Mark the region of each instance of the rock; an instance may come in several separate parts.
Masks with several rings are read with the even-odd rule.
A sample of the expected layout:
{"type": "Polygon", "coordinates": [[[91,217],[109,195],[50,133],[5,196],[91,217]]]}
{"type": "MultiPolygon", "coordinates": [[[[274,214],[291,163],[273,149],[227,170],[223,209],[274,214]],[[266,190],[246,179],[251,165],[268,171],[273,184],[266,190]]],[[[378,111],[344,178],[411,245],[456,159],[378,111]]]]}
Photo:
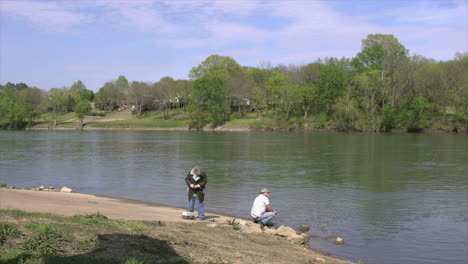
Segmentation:
{"type": "Polygon", "coordinates": [[[54,190],[56,188],[53,186],[49,186],[50,191],[51,190],[54,190]]]}
{"type": "Polygon", "coordinates": [[[290,227],[286,226],[280,226],[280,227],[276,229],[274,233],[277,235],[287,237],[294,237],[298,236],[295,230],[290,227]]]}
{"type": "Polygon", "coordinates": [[[67,187],[62,187],[60,190],[60,192],[64,192],[68,193],[72,192],[72,189],[67,187]]]}
{"type": "Polygon", "coordinates": [[[305,225],[302,225],[298,227],[297,230],[302,233],[308,232],[310,229],[310,227],[305,225]]]}
{"type": "Polygon", "coordinates": [[[40,190],[44,190],[46,188],[43,186],[41,186],[36,189],[40,190]]]}
{"type": "Polygon", "coordinates": [[[307,241],[304,236],[300,235],[297,234],[295,230],[290,227],[286,226],[281,226],[275,230],[272,230],[272,233],[276,235],[277,235],[288,238],[286,239],[290,241],[291,241],[296,244],[303,244],[307,241]]]}
{"type": "Polygon", "coordinates": [[[248,222],[248,221],[241,219],[236,219],[239,224],[241,227],[244,226],[245,226],[251,222],[248,222]]]}
{"type": "Polygon", "coordinates": [[[309,242],[311,238],[311,236],[303,233],[304,234],[300,234],[303,238],[304,244],[309,242]]]}
{"type": "Polygon", "coordinates": [[[342,238],[338,237],[337,237],[334,242],[335,245],[340,245],[344,244],[344,240],[342,238]]]}
{"type": "Polygon", "coordinates": [[[315,259],[317,262],[322,262],[322,263],[326,261],[324,258],[318,257],[315,259]]]}
{"type": "Polygon", "coordinates": [[[250,223],[243,226],[241,226],[241,230],[246,233],[261,233],[263,232],[259,225],[250,223]]]}

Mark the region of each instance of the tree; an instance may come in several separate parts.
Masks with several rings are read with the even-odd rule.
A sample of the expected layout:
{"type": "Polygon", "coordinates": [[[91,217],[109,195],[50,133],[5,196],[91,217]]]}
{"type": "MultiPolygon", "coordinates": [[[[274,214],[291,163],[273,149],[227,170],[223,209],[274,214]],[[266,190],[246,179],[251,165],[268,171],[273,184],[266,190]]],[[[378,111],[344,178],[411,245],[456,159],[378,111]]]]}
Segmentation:
{"type": "Polygon", "coordinates": [[[128,95],[129,95],[130,91],[130,87],[129,82],[125,76],[124,75],[120,75],[115,82],[115,86],[116,92],[122,95],[122,96],[121,100],[125,100],[128,95]]]}
{"type": "Polygon", "coordinates": [[[345,89],[347,81],[345,71],[345,66],[347,66],[347,62],[345,59],[339,60],[335,58],[326,59],[324,63],[319,65],[318,70],[317,93],[317,97],[318,103],[325,111],[328,116],[332,116],[333,105],[338,98],[339,98],[345,89]]]}
{"type": "Polygon", "coordinates": [[[70,92],[76,97],[78,98],[80,93],[85,90],[86,90],[86,87],[81,80],[79,80],[72,84],[72,86],[70,88],[70,92]]]}
{"type": "Polygon", "coordinates": [[[108,110],[112,110],[116,109],[119,105],[123,103],[125,96],[124,94],[118,86],[113,82],[106,82],[103,87],[101,87],[95,97],[96,106],[102,109],[108,110]]]}
{"type": "Polygon", "coordinates": [[[49,92],[47,100],[44,102],[45,106],[45,107],[53,120],[54,126],[55,128],[57,125],[57,117],[61,114],[65,112],[66,112],[67,108],[67,93],[65,89],[63,89],[51,88],[49,92]]]}
{"type": "MultiPolygon", "coordinates": [[[[238,92],[240,86],[235,85],[238,84],[235,80],[242,76],[242,67],[232,58],[228,56],[222,56],[215,54],[208,57],[200,64],[196,67],[193,67],[189,73],[189,77],[193,79],[204,77],[209,78],[218,78],[223,81],[223,87],[225,92],[225,96],[224,100],[226,105],[230,105],[232,101],[238,99],[243,92],[238,92]]],[[[227,119],[229,115],[229,110],[224,113],[227,119]]]]}
{"type": "Polygon", "coordinates": [[[158,103],[160,110],[164,111],[163,112],[163,119],[168,119],[169,117],[169,112],[168,112],[171,107],[172,103],[176,100],[178,100],[177,95],[177,91],[175,90],[174,83],[175,82],[173,78],[168,76],[167,76],[160,79],[159,82],[155,83],[154,85],[157,90],[159,97],[159,101],[158,103]]]}
{"type": "Polygon", "coordinates": [[[426,111],[430,109],[430,104],[427,99],[422,97],[417,97],[419,98],[416,98],[412,101],[408,111],[407,114],[408,127],[411,128],[424,126],[425,122],[428,119],[429,115],[428,111],[426,111]]]}
{"type": "Polygon", "coordinates": [[[200,129],[210,123],[212,128],[222,125],[225,121],[225,117],[224,112],[226,111],[225,96],[223,81],[219,78],[216,77],[212,78],[202,77],[194,81],[193,92],[188,108],[188,114],[191,120],[190,127],[200,129]]]}
{"type": "Polygon", "coordinates": [[[278,113],[282,98],[282,96],[285,90],[287,85],[288,79],[287,77],[279,73],[272,73],[274,74],[270,76],[267,81],[266,87],[268,92],[267,103],[269,107],[273,108],[275,121],[276,120],[278,120],[278,113]]]}
{"type": "Polygon", "coordinates": [[[14,88],[10,87],[5,89],[0,95],[0,128],[5,129],[19,129],[25,127],[27,123],[26,121],[29,114],[28,112],[32,110],[32,106],[26,100],[24,96],[20,96],[16,94],[14,88]]]}
{"type": "Polygon", "coordinates": [[[317,96],[317,88],[314,84],[310,84],[304,83],[306,84],[296,84],[292,86],[292,95],[296,104],[301,107],[304,119],[307,119],[309,111],[314,104],[316,104],[317,96]]]}
{"type": "Polygon", "coordinates": [[[222,56],[215,54],[208,57],[200,64],[196,67],[194,67],[190,70],[189,77],[195,79],[202,77],[213,78],[218,78],[224,81],[228,78],[234,73],[242,71],[241,66],[232,58],[228,56],[222,56]]]}
{"type": "Polygon", "coordinates": [[[361,72],[366,71],[380,71],[380,90],[382,101],[381,105],[385,105],[387,100],[390,99],[390,105],[394,107],[395,103],[394,99],[396,96],[396,79],[394,74],[400,63],[407,59],[408,50],[399,42],[397,38],[392,35],[380,34],[369,34],[366,39],[362,40],[362,49],[351,62],[352,66],[361,72]]]}
{"type": "Polygon", "coordinates": [[[78,102],[75,106],[75,108],[74,110],[76,114],[80,121],[80,126],[82,129],[83,125],[83,121],[85,117],[91,110],[91,106],[88,100],[83,99],[79,101],[78,102]]]}
{"type": "Polygon", "coordinates": [[[177,94],[178,99],[180,108],[184,108],[184,113],[186,113],[186,109],[188,98],[191,96],[193,83],[191,80],[175,80],[174,84],[174,88],[177,94]]]}
{"type": "Polygon", "coordinates": [[[246,74],[253,80],[252,99],[252,103],[255,110],[258,118],[264,115],[268,110],[267,99],[268,95],[267,86],[267,81],[273,73],[269,66],[265,68],[251,68],[247,69],[246,74]]]}
{"type": "Polygon", "coordinates": [[[39,116],[41,112],[41,109],[40,109],[42,101],[43,101],[45,96],[45,92],[40,89],[36,87],[29,87],[27,88],[16,92],[19,96],[23,97],[28,105],[29,110],[26,111],[28,120],[29,120],[29,124],[32,125],[33,124],[33,120],[39,116]]]}
{"type": "Polygon", "coordinates": [[[154,96],[151,91],[151,87],[146,83],[145,82],[141,82],[133,81],[130,86],[129,94],[130,98],[130,99],[133,103],[135,108],[135,114],[138,119],[141,115],[143,111],[148,105],[152,104],[154,100],[154,96]]]}

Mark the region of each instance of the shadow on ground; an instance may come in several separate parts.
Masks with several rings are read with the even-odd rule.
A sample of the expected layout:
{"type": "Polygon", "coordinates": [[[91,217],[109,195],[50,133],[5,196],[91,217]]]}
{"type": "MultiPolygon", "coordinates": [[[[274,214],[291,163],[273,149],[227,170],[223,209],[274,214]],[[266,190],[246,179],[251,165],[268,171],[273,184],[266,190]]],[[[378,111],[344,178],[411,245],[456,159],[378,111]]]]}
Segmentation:
{"type": "Polygon", "coordinates": [[[94,249],[88,253],[72,256],[48,255],[37,255],[23,254],[10,260],[4,264],[22,263],[67,264],[101,263],[105,264],[130,263],[128,264],[157,263],[186,264],[193,263],[178,255],[167,241],[156,239],[143,235],[113,234],[99,234],[96,241],[90,241],[86,243],[96,244],[94,249]]]}

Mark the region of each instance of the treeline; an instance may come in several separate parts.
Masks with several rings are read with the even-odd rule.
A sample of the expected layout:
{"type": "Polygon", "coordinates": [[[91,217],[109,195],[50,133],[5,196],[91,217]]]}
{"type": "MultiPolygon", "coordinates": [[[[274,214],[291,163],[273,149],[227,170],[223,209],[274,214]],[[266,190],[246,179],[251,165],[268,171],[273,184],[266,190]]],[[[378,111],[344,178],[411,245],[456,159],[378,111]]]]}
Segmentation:
{"type": "Polygon", "coordinates": [[[63,113],[72,112],[76,112],[77,116],[80,119],[81,125],[85,115],[91,111],[90,101],[94,99],[94,92],[87,89],[81,81],[77,81],[70,87],[65,87],[60,89],[56,88],[52,88],[47,92],[36,87],[30,87],[24,83],[18,83],[16,84],[9,82],[4,85],[0,85],[0,129],[22,129],[29,125],[33,125],[34,120],[44,114],[52,119],[55,127],[57,124],[57,117],[63,113]]]}
{"type": "Polygon", "coordinates": [[[281,65],[273,66],[268,63],[263,63],[257,67],[243,67],[229,56],[211,55],[189,72],[190,80],[176,80],[167,76],[154,83],[149,83],[134,81],[130,83],[124,76],[119,76],[117,80],[106,82],[93,97],[80,80],[69,88],[55,89],[45,92],[37,88],[31,88],[24,84],[9,84],[0,87],[0,127],[5,128],[20,128],[33,120],[39,113],[48,113],[52,118],[59,113],[79,110],[78,104],[84,105],[93,99],[97,108],[110,111],[125,105],[134,105],[134,113],[139,118],[144,111],[163,111],[163,118],[169,118],[168,110],[172,108],[183,108],[191,122],[191,127],[200,128],[209,125],[216,127],[233,118],[242,118],[253,111],[258,120],[269,120],[273,126],[288,124],[299,128],[312,122],[315,128],[327,128],[346,131],[355,130],[363,131],[370,130],[415,129],[429,127],[446,130],[468,130],[468,54],[457,53],[451,61],[441,62],[418,55],[410,56],[408,50],[392,35],[370,34],[362,42],[362,50],[353,58],[327,58],[304,65],[281,65]]]}

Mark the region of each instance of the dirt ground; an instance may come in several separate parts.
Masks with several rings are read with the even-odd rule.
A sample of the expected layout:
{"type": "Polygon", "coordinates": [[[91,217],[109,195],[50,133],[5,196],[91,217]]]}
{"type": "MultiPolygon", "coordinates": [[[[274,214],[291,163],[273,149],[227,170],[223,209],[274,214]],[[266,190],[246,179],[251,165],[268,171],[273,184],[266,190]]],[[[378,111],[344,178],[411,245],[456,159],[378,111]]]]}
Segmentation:
{"type": "MultiPolygon", "coordinates": [[[[67,216],[87,214],[99,212],[112,219],[139,220],[175,222],[187,222],[181,218],[181,213],[186,210],[182,208],[176,208],[138,201],[105,197],[76,193],[67,193],[51,191],[36,191],[28,190],[0,188],[0,209],[17,209],[30,212],[48,213],[67,216]]],[[[207,218],[222,222],[229,220],[229,217],[217,214],[206,212],[207,218]]]]}
{"type": "MultiPolygon", "coordinates": [[[[175,208],[136,201],[75,193],[68,193],[0,188],[0,209],[17,209],[29,212],[36,212],[67,216],[90,214],[98,212],[112,219],[139,220],[155,222],[162,221],[165,228],[157,228],[145,234],[154,239],[164,237],[171,243],[171,249],[181,256],[188,256],[200,262],[213,261],[217,263],[276,263],[280,264],[293,263],[305,264],[320,263],[335,263],[342,264],[351,262],[338,259],[293,243],[283,238],[265,232],[255,233],[248,233],[234,230],[227,222],[234,218],[228,216],[207,212],[208,220],[203,221],[197,220],[187,220],[181,219],[182,208],[175,208]]],[[[124,250],[118,250],[112,254],[121,254],[124,250]]],[[[119,241],[120,238],[111,240],[112,242],[119,241]]],[[[116,245],[109,245],[110,249],[116,245]]],[[[110,241],[108,238],[102,241],[110,241]]]]}

